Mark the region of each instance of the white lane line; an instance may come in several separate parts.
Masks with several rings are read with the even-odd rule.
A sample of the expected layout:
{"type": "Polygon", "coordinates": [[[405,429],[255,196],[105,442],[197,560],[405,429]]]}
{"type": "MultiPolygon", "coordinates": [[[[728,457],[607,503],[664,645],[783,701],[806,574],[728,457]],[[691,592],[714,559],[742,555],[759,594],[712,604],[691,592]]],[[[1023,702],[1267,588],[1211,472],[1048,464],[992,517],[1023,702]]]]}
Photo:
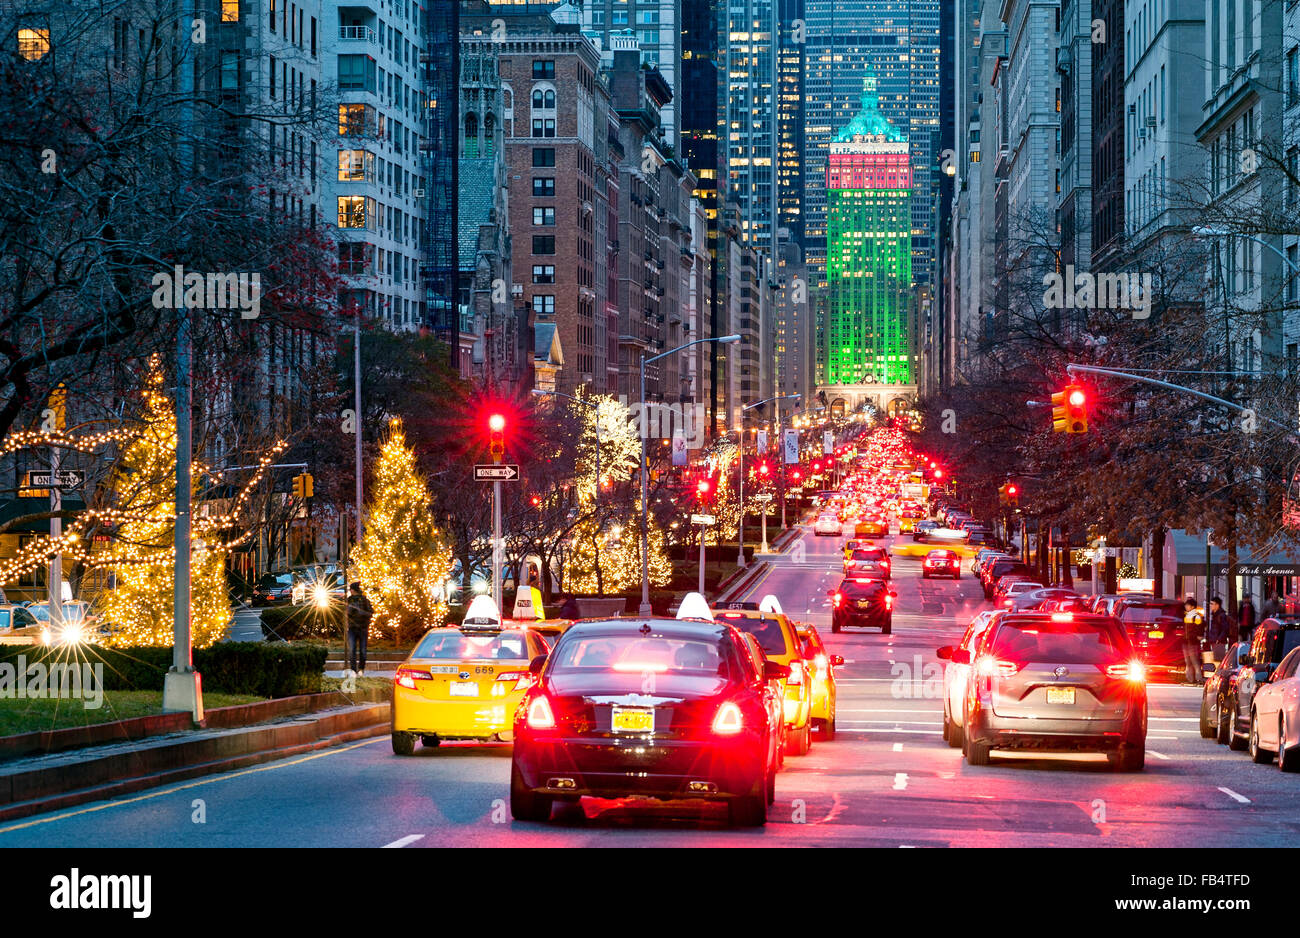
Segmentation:
{"type": "Polygon", "coordinates": [[[424,838],[425,834],[413,834],[408,835],[388,844],[384,845],[385,848],[401,848],[424,838]]]}
{"type": "Polygon", "coordinates": [[[920,713],[933,714],[942,707],[939,704],[932,708],[920,709],[873,708],[865,709],[849,709],[837,707],[837,713],[920,713]]]}
{"type": "Polygon", "coordinates": [[[905,790],[907,786],[908,777],[907,773],[895,773],[893,790],[905,790]]]}
{"type": "Polygon", "coordinates": [[[903,749],[903,743],[899,742],[893,744],[892,751],[897,752],[901,752],[903,749]]]}
{"type": "Polygon", "coordinates": [[[1247,804],[1251,803],[1251,800],[1227,787],[1219,786],[1218,790],[1224,793],[1239,803],[1247,804]]]}
{"type": "Polygon", "coordinates": [[[841,729],[837,724],[837,732],[843,732],[851,734],[875,734],[879,733],[892,734],[913,734],[942,736],[942,730],[906,729],[893,729],[881,728],[865,729],[849,728],[841,729]]]}
{"type": "Polygon", "coordinates": [[[942,725],[942,721],[930,721],[908,720],[904,721],[896,720],[849,720],[843,722],[847,724],[856,725],[887,725],[896,727],[903,725],[938,726],[942,725]]]}
{"type": "Polygon", "coordinates": [[[1182,718],[1160,717],[1148,717],[1149,721],[1154,722],[1185,722],[1194,723],[1199,722],[1199,718],[1182,718]]]}
{"type": "Polygon", "coordinates": [[[1151,740],[1166,740],[1175,741],[1179,738],[1175,736],[1150,736],[1150,735],[1146,737],[1148,741],[1151,740]]]}
{"type": "Polygon", "coordinates": [[[1171,759],[1169,756],[1159,752],[1153,750],[1147,749],[1146,753],[1159,759],[1167,761],[1171,759]]]}

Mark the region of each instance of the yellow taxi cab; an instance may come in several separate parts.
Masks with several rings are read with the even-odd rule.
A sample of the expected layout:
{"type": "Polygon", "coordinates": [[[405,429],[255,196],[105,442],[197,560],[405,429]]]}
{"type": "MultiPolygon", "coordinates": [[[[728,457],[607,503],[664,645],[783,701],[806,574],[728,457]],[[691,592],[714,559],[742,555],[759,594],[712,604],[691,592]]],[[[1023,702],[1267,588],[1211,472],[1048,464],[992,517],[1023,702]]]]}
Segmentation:
{"type": "Polygon", "coordinates": [[[392,748],[396,755],[412,755],[417,737],[427,747],[437,747],[443,740],[511,741],[514,712],[533,679],[529,669],[531,660],[548,652],[548,644],[532,623],[500,619],[490,596],[479,596],[472,602],[462,625],[430,629],[395,673],[391,717],[392,748]]]}
{"type": "Polygon", "coordinates": [[[860,518],[854,528],[854,536],[861,539],[870,538],[883,538],[889,534],[889,525],[885,519],[878,517],[870,517],[868,518],[860,518]]]}
{"type": "Polygon", "coordinates": [[[808,667],[794,624],[782,611],[779,602],[774,596],[768,595],[759,602],[734,602],[721,604],[715,615],[718,621],[727,621],[756,638],[768,660],[785,665],[790,668],[790,675],[782,680],[782,705],[789,755],[805,755],[809,750],[812,742],[811,695],[808,667]]]}
{"type": "Polygon", "coordinates": [[[846,561],[851,557],[854,550],[859,548],[865,546],[865,539],[851,538],[844,544],[844,558],[846,561]]]}
{"type": "Polygon", "coordinates": [[[810,703],[812,724],[823,741],[834,740],[836,725],[836,706],[837,692],[834,668],[844,664],[843,656],[829,654],[815,627],[808,623],[797,623],[797,632],[810,675],[811,702],[810,703]]]}
{"type": "Polygon", "coordinates": [[[922,514],[902,513],[899,519],[900,533],[909,533],[913,532],[918,521],[922,520],[922,514]]]}

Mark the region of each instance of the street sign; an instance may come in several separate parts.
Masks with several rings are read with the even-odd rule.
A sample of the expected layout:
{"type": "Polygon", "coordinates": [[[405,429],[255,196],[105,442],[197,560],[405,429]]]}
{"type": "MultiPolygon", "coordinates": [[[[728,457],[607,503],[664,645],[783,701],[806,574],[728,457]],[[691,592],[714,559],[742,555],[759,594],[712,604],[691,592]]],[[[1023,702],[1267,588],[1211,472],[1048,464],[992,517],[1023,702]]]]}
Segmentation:
{"type": "Polygon", "coordinates": [[[709,526],[716,524],[716,517],[711,515],[691,514],[691,523],[700,525],[709,526]]]}
{"type": "Polygon", "coordinates": [[[60,470],[56,473],[46,470],[40,470],[27,472],[27,488],[74,488],[83,486],[85,482],[85,472],[81,470],[60,470]]]}
{"type": "Polygon", "coordinates": [[[474,469],[474,480],[480,482],[507,481],[517,481],[520,477],[519,465],[510,464],[475,464],[474,469]]]}
{"type": "Polygon", "coordinates": [[[760,502],[769,502],[773,500],[774,496],[770,493],[757,494],[759,495],[752,496],[752,500],[760,502]]]}

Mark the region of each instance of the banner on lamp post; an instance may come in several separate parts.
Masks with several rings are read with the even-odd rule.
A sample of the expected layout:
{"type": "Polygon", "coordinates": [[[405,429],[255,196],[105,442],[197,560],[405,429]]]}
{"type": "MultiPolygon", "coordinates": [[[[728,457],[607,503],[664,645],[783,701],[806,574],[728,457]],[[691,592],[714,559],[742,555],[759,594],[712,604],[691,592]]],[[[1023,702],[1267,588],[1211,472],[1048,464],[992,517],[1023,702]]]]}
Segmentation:
{"type": "Polygon", "coordinates": [[[768,430],[757,430],[756,439],[757,452],[762,453],[766,453],[768,448],[768,430]]]}
{"type": "Polygon", "coordinates": [[[683,430],[679,429],[674,431],[672,442],[672,463],[674,467],[684,467],[688,465],[688,442],[683,430]]]}
{"type": "Polygon", "coordinates": [[[799,463],[799,433],[797,429],[792,428],[784,430],[784,463],[790,465],[799,463]]]}
{"type": "Polygon", "coordinates": [[[830,455],[834,450],[834,436],[832,431],[825,431],[823,438],[823,451],[824,455],[830,455]]]}

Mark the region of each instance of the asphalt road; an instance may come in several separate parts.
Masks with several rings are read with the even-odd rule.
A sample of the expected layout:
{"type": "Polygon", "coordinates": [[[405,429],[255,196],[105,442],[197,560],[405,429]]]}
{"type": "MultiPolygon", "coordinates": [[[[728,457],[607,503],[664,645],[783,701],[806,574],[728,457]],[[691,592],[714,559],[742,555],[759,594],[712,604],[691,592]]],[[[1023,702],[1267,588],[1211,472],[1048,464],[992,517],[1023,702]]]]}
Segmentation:
{"type": "Polygon", "coordinates": [[[448,744],[405,758],[394,757],[386,737],[0,826],[0,846],[340,846],[839,845],[905,847],[948,846],[1284,846],[1298,842],[1300,823],[1295,807],[1300,780],[1198,737],[1197,689],[1158,684],[1151,686],[1147,768],[1137,775],[1111,772],[1103,756],[994,756],[991,766],[971,767],[941,739],[940,671],[934,648],[956,641],[972,613],[984,605],[977,583],[967,574],[959,581],[921,581],[918,560],[902,557],[893,562],[900,595],[892,637],[873,632],[830,634],[827,592],[839,582],[840,539],[814,537],[809,530],[751,590],[754,597],[775,593],[788,614],[817,624],[832,651],[847,658],[839,672],[838,735],[834,742],[815,742],[808,756],[787,759],[767,828],[731,832],[720,806],[591,802],[558,810],[550,824],[514,823],[508,811],[509,745],[448,744]]]}

